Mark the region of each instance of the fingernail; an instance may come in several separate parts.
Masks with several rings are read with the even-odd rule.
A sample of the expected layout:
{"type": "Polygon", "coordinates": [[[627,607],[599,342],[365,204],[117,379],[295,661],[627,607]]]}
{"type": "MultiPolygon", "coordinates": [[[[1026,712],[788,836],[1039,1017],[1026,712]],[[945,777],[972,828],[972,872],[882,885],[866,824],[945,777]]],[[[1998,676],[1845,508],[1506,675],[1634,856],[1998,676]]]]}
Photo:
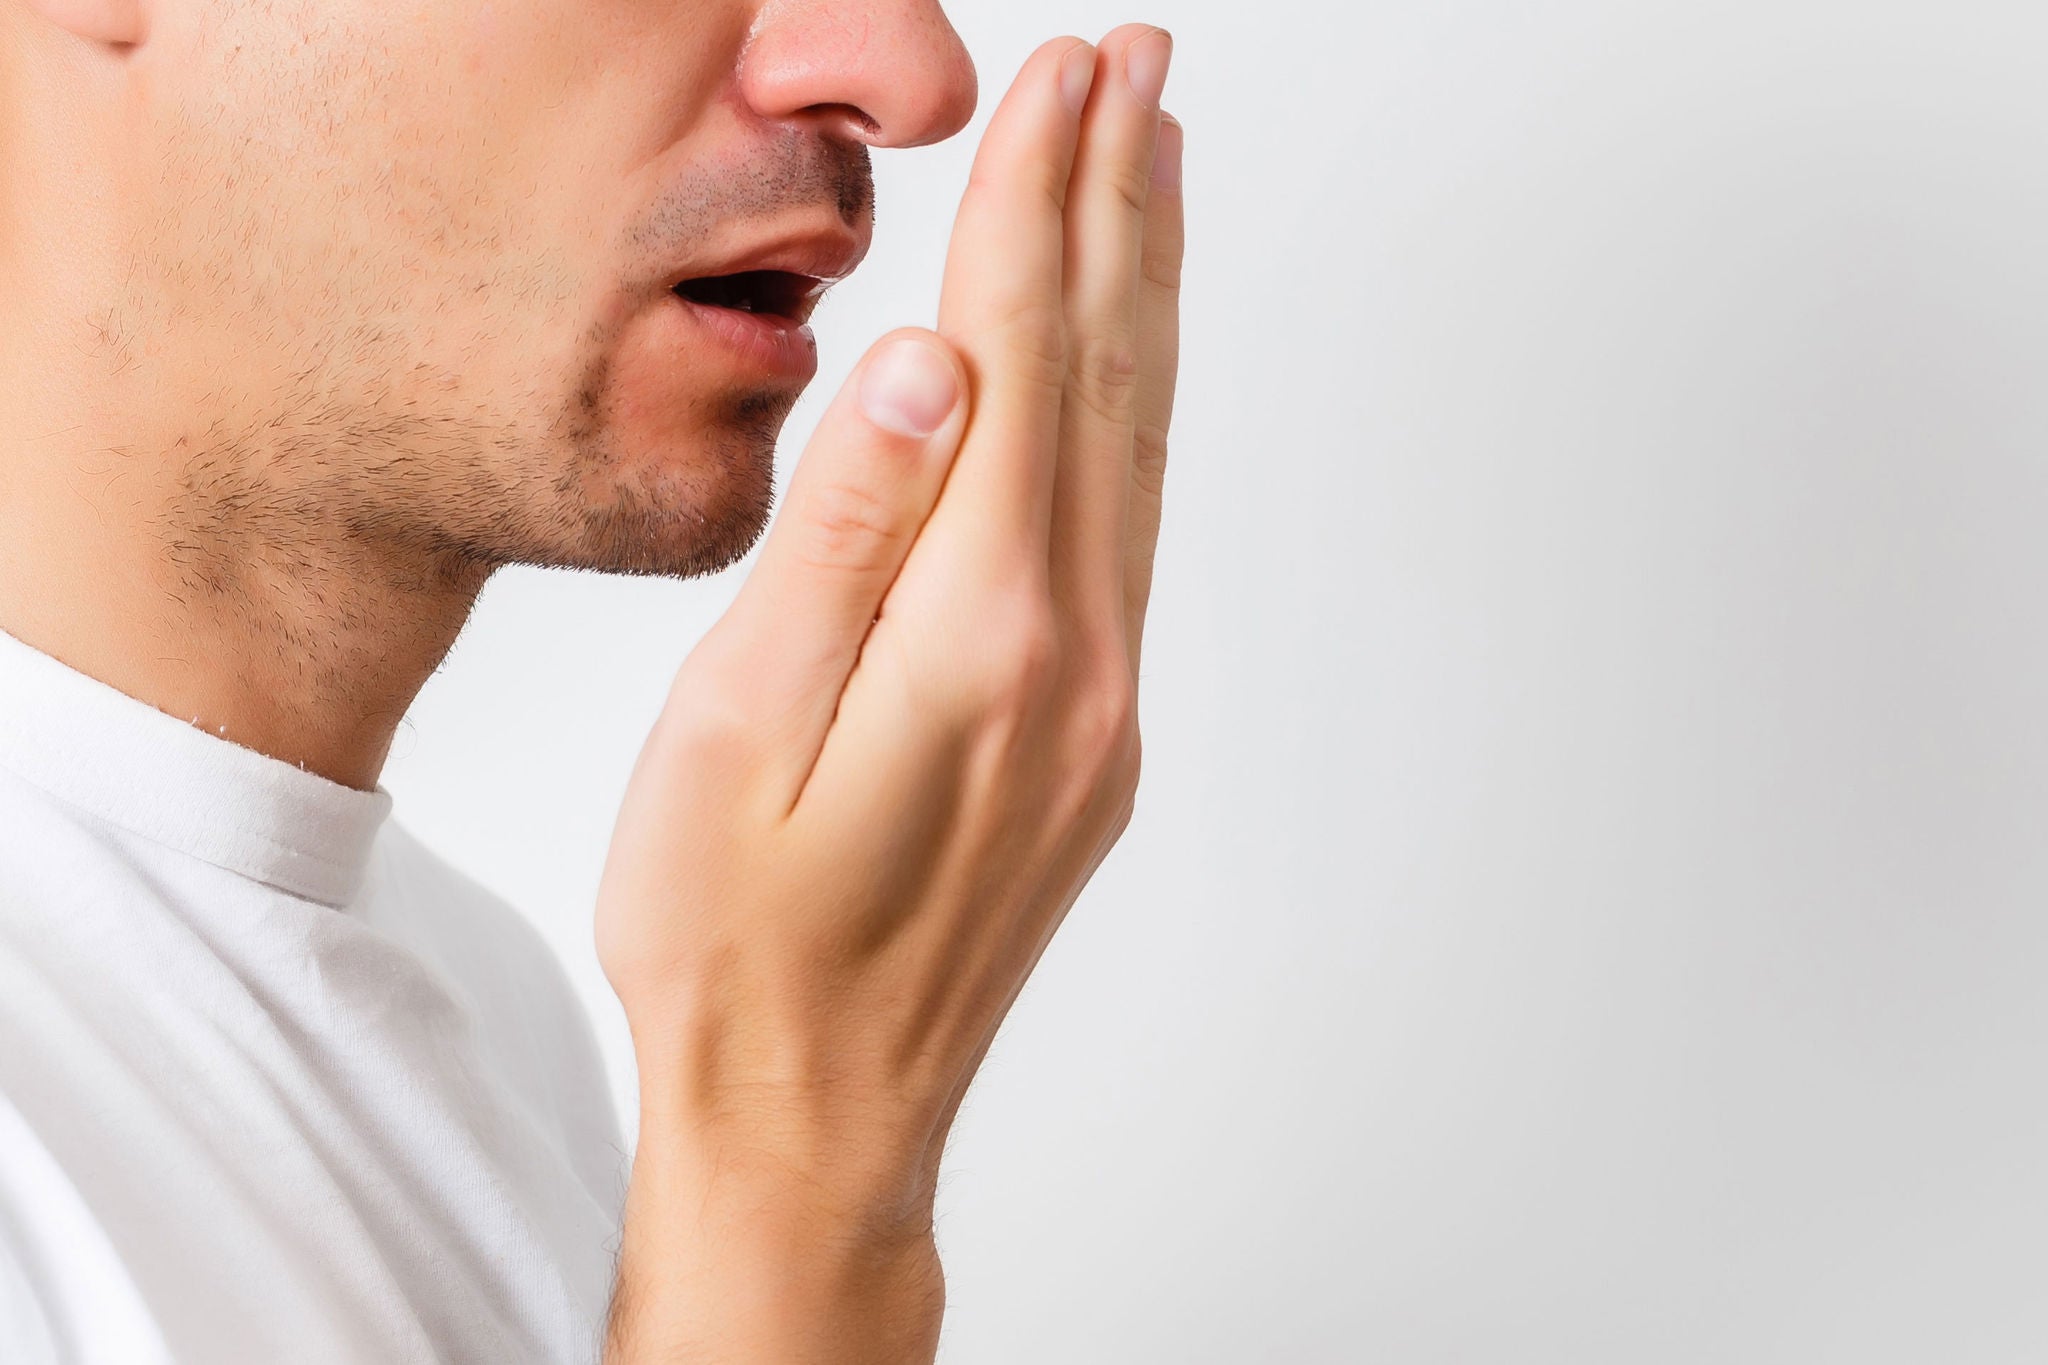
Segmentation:
{"type": "Polygon", "coordinates": [[[1165,191],[1176,191],[1180,188],[1183,141],[1183,127],[1170,115],[1161,115],[1150,182],[1154,188],[1165,191]]]}
{"type": "Polygon", "coordinates": [[[1095,67],[1096,49],[1091,45],[1083,42],[1069,51],[1062,59],[1059,74],[1060,89],[1063,100],[1072,111],[1078,114],[1083,110],[1092,83],[1095,67]]]}
{"type": "Polygon", "coordinates": [[[905,436],[924,437],[936,431],[951,413],[958,399],[958,385],[952,366],[930,344],[906,337],[893,342],[870,361],[862,377],[858,397],[863,412],[876,426],[905,436]]]}
{"type": "Polygon", "coordinates": [[[1151,33],[1141,37],[1126,48],[1125,71],[1128,83],[1140,102],[1149,107],[1156,106],[1162,94],[1172,50],[1171,34],[1163,29],[1156,29],[1151,33]]]}

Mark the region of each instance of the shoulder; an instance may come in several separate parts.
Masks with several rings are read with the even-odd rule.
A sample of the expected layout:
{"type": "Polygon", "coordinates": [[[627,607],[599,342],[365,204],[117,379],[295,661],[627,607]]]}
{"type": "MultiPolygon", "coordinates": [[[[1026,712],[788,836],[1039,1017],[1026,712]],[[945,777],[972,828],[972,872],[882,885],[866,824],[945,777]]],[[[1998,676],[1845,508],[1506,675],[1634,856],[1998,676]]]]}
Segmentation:
{"type": "Polygon", "coordinates": [[[613,1169],[623,1152],[617,1111],[590,1013],[553,946],[518,907],[443,856],[394,818],[382,830],[359,912],[437,967],[472,1010],[479,1034],[496,1067],[534,1102],[550,1124],[559,1124],[572,1155],[606,1198],[616,1197],[613,1169]]]}
{"type": "Polygon", "coordinates": [[[393,816],[380,833],[359,913],[424,951],[463,982],[493,992],[505,987],[535,997],[528,1003],[582,1014],[559,957],[525,914],[504,897],[452,863],[393,816]]]}

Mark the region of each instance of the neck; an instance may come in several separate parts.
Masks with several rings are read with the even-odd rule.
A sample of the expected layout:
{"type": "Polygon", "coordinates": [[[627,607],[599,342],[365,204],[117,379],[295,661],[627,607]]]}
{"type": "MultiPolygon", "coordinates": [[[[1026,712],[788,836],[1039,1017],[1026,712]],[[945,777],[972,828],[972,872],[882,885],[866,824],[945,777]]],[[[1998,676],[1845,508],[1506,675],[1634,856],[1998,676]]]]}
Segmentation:
{"type": "MultiPolygon", "coordinates": [[[[374,788],[406,709],[452,645],[491,569],[421,542],[394,543],[391,517],[364,516],[339,472],[351,465],[322,443],[348,440],[345,432],[280,429],[260,395],[283,381],[250,365],[228,375],[168,343],[190,321],[137,285],[134,210],[24,216],[21,195],[89,209],[110,207],[95,169],[120,158],[90,130],[48,126],[22,137],[23,109],[0,99],[0,365],[0,628],[72,667],[211,733],[363,791],[374,788]],[[30,161],[28,146],[58,149],[30,161]]],[[[0,60],[0,75],[23,76],[0,60]]]]}
{"type": "Polygon", "coordinates": [[[132,696],[214,734],[361,790],[374,789],[403,714],[454,642],[490,570],[411,548],[352,539],[340,518],[323,518],[314,490],[271,487],[256,473],[180,449],[124,444],[122,437],[58,413],[0,412],[0,629],[132,696]]]}

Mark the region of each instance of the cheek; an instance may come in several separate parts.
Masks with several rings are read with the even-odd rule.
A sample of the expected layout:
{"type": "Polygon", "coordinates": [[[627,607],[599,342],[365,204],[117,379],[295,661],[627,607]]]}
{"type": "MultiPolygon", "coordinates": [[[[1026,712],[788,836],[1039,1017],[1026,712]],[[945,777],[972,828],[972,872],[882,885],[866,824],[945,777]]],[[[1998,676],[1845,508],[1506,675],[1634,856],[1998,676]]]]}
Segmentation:
{"type": "Polygon", "coordinates": [[[477,5],[469,27],[468,40],[462,56],[462,69],[465,75],[475,78],[485,70],[489,55],[499,44],[500,25],[495,5],[487,3],[477,5]]]}

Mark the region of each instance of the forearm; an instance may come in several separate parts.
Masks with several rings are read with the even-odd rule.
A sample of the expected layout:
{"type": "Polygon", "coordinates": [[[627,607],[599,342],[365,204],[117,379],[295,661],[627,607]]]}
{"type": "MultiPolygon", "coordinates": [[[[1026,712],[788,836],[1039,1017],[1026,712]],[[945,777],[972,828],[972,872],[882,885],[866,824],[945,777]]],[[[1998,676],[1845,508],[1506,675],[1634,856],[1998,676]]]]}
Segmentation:
{"type": "Polygon", "coordinates": [[[693,1125],[644,1116],[627,1198],[621,1253],[606,1342],[605,1365],[772,1365],[909,1365],[934,1359],[943,1309],[943,1279],[932,1237],[928,1203],[920,1216],[879,1218],[790,1163],[740,1157],[716,1150],[693,1125]]]}

